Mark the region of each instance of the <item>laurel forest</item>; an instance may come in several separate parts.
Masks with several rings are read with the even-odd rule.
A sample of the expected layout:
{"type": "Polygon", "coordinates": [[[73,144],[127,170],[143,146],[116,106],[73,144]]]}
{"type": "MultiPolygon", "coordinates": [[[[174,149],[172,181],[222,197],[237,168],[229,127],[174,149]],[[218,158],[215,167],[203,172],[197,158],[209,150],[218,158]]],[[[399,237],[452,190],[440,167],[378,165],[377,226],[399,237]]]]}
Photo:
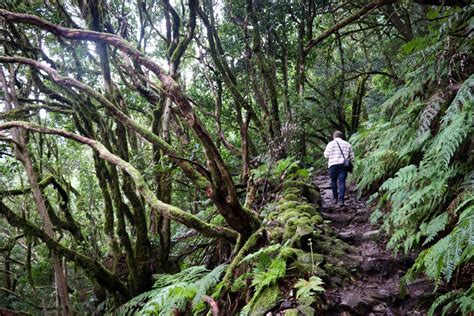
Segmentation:
{"type": "Polygon", "coordinates": [[[472,315],[474,303],[474,81],[473,68],[474,6],[467,0],[279,1],[257,0],[128,0],[3,0],[0,5],[0,315],[8,315],[325,315],[391,315],[395,314],[472,315]],[[333,205],[327,166],[323,153],[334,132],[340,130],[355,152],[354,169],[347,180],[346,205],[333,205]]]}

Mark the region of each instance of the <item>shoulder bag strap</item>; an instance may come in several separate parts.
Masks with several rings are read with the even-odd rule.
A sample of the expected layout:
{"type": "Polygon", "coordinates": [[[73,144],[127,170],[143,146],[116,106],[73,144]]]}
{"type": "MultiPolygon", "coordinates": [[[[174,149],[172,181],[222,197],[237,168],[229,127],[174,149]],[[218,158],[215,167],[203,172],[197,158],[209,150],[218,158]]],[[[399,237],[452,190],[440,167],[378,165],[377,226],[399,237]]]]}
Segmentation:
{"type": "Polygon", "coordinates": [[[337,144],[339,148],[344,160],[346,160],[346,159],[342,150],[338,142],[336,141],[335,141],[337,144]]]}

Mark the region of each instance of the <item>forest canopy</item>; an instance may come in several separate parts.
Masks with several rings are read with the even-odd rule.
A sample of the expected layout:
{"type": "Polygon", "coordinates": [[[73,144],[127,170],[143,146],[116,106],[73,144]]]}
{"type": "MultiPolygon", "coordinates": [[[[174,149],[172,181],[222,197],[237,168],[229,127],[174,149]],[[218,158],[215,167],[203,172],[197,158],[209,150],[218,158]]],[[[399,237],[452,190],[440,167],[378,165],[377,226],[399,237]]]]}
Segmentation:
{"type": "Polygon", "coordinates": [[[464,0],[284,1],[145,0],[131,1],[101,0],[5,1],[0,6],[0,309],[39,314],[58,313],[63,315],[119,313],[180,314],[265,314],[268,301],[284,299],[289,289],[296,289],[298,305],[320,313],[327,305],[322,295],[335,275],[349,282],[350,268],[337,265],[351,251],[321,216],[321,195],[313,177],[327,169],[322,153],[334,130],[340,130],[353,145],[357,157],[351,179],[363,197],[370,196],[373,223],[380,226],[395,256],[413,255],[415,259],[401,282],[404,286],[421,277],[431,280],[435,289],[429,313],[464,313],[474,310],[473,262],[474,250],[474,104],[473,47],[474,5],[464,0]]]}

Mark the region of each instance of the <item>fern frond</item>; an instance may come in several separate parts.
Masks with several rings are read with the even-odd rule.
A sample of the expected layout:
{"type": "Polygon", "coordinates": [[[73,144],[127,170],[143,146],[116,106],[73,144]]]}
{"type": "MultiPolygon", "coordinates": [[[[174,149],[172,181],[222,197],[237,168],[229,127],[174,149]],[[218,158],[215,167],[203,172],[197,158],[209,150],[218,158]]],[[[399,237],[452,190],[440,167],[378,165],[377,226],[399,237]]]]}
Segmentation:
{"type": "Polygon", "coordinates": [[[257,288],[262,288],[266,286],[274,284],[277,280],[285,276],[286,270],[286,262],[283,258],[277,257],[271,261],[270,265],[266,271],[259,271],[255,273],[255,276],[251,284],[257,288]]]}
{"type": "Polygon", "coordinates": [[[320,277],[316,276],[312,276],[308,279],[310,280],[300,279],[294,286],[297,290],[296,296],[300,303],[305,305],[309,305],[313,303],[315,298],[315,293],[323,292],[326,290],[321,286],[325,284],[320,277]]]}
{"type": "Polygon", "coordinates": [[[417,137],[419,137],[424,133],[430,130],[432,123],[434,119],[438,114],[441,108],[441,105],[446,102],[445,95],[442,91],[439,91],[434,94],[431,97],[428,101],[426,106],[423,110],[420,116],[420,125],[417,131],[417,137]]]}
{"type": "Polygon", "coordinates": [[[474,100],[474,74],[469,77],[469,78],[465,80],[460,88],[457,93],[446,112],[447,117],[448,117],[456,113],[459,113],[464,105],[474,100]]]}
{"type": "Polygon", "coordinates": [[[441,313],[441,315],[453,314],[460,315],[469,315],[474,309],[474,284],[469,289],[463,292],[462,290],[457,290],[451,291],[438,297],[433,303],[430,308],[428,312],[428,316],[438,315],[437,311],[443,306],[441,313]]]}
{"type": "Polygon", "coordinates": [[[426,227],[423,231],[423,233],[426,237],[425,241],[424,241],[423,245],[425,245],[433,240],[438,234],[440,232],[444,230],[448,222],[448,215],[447,213],[443,213],[428,223],[426,227]]]}
{"type": "MultiPolygon", "coordinates": [[[[456,208],[455,213],[460,213],[456,227],[448,235],[441,239],[433,245],[420,253],[414,265],[410,270],[410,274],[414,274],[417,271],[424,271],[427,276],[439,283],[444,276],[445,281],[450,281],[455,270],[464,262],[468,262],[474,257],[474,203],[471,194],[465,194],[465,201],[456,208]]],[[[432,230],[435,231],[442,227],[445,219],[439,217],[432,221],[433,226],[432,230]]]]}
{"type": "Polygon", "coordinates": [[[267,247],[264,247],[257,251],[246,256],[240,261],[238,265],[242,264],[243,263],[248,263],[257,261],[260,257],[265,256],[276,253],[281,247],[281,243],[276,243],[278,244],[271,245],[267,247]]]}
{"type": "Polygon", "coordinates": [[[204,295],[209,289],[217,284],[223,271],[227,268],[227,265],[220,265],[210,271],[203,266],[197,266],[191,267],[176,274],[160,274],[155,282],[152,290],[141,294],[133,298],[118,309],[117,315],[134,315],[138,314],[169,315],[172,310],[185,310],[189,302],[192,302],[192,306],[196,307],[204,295]]]}
{"type": "Polygon", "coordinates": [[[402,188],[407,187],[405,186],[410,185],[417,176],[417,167],[414,165],[410,165],[400,169],[395,175],[395,177],[391,178],[384,182],[380,189],[384,191],[393,191],[402,188]]]}

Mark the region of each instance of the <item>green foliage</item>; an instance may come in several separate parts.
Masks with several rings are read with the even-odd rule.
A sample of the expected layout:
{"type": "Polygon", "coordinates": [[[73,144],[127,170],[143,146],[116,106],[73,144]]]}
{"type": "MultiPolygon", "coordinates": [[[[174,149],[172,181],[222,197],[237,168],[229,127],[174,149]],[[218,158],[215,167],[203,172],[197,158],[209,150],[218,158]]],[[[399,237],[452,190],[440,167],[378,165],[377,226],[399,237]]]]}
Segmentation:
{"type": "Polygon", "coordinates": [[[265,287],[273,284],[279,279],[285,276],[286,268],[286,262],[282,257],[277,257],[270,262],[270,265],[267,269],[267,266],[260,263],[255,267],[254,272],[254,278],[251,285],[255,286],[257,292],[265,287]]]}
{"type": "MultiPolygon", "coordinates": [[[[458,58],[469,51],[469,41],[462,38],[454,40],[447,34],[467,27],[463,16],[473,10],[465,8],[448,17],[440,15],[439,39],[434,36],[416,38],[402,47],[400,51],[405,71],[406,83],[398,88],[382,106],[383,110],[372,117],[362,130],[352,138],[356,149],[362,158],[356,165],[354,177],[361,188],[375,193],[371,200],[379,202],[371,218],[373,222],[382,220],[382,227],[389,236],[388,247],[397,252],[402,250],[406,253],[421,250],[414,264],[402,281],[408,283],[423,274],[435,281],[437,285],[451,282],[456,271],[461,271],[464,265],[472,261],[474,256],[473,188],[469,181],[473,166],[472,137],[474,130],[474,75],[466,72],[458,58]],[[457,81],[456,94],[450,94],[448,86],[457,81]]],[[[439,297],[429,312],[434,315],[442,305],[441,313],[465,313],[472,309],[473,293],[472,289],[457,289],[439,297]]]]}
{"type": "Polygon", "coordinates": [[[312,276],[308,279],[310,280],[300,279],[294,286],[297,290],[296,296],[300,303],[304,305],[311,305],[315,300],[315,293],[319,293],[325,291],[322,286],[324,283],[320,277],[316,276],[312,276]]]}
{"type": "Polygon", "coordinates": [[[438,297],[434,302],[430,308],[428,312],[428,316],[439,315],[439,309],[441,309],[441,316],[448,315],[458,314],[467,315],[474,310],[474,284],[466,291],[451,291],[445,294],[438,297]]]}
{"type": "Polygon", "coordinates": [[[278,256],[274,259],[270,259],[268,255],[264,254],[259,256],[259,260],[256,264],[252,272],[253,277],[252,285],[255,289],[255,292],[251,299],[241,311],[241,315],[248,315],[254,306],[256,301],[264,294],[267,289],[275,285],[276,281],[280,279],[285,276],[286,272],[286,260],[280,256],[278,256]]]}
{"type": "Polygon", "coordinates": [[[289,179],[298,178],[301,180],[306,181],[310,178],[313,168],[301,168],[299,160],[292,156],[276,161],[272,159],[268,161],[252,171],[253,175],[256,179],[265,179],[277,181],[281,181],[283,179],[289,179]]]}
{"type": "Polygon", "coordinates": [[[267,247],[264,247],[259,250],[244,257],[239,264],[253,262],[257,261],[262,257],[267,257],[271,254],[275,253],[280,250],[281,246],[279,243],[277,244],[271,245],[267,247]]]}
{"type": "Polygon", "coordinates": [[[148,315],[169,315],[173,309],[185,311],[189,302],[195,310],[200,310],[203,308],[202,301],[202,296],[206,294],[209,290],[217,284],[223,271],[227,268],[227,265],[219,265],[211,271],[207,270],[204,266],[197,266],[191,267],[176,274],[167,274],[159,275],[153,286],[153,290],[143,293],[129,301],[118,310],[117,315],[131,315],[135,314],[148,315]]]}
{"type": "MultiPolygon", "coordinates": [[[[459,214],[459,218],[454,229],[446,236],[438,241],[430,247],[422,251],[418,257],[414,265],[410,270],[406,277],[408,281],[416,277],[419,272],[423,271],[429,277],[433,279],[438,283],[444,278],[448,282],[452,279],[453,273],[461,264],[470,262],[474,257],[474,193],[466,193],[460,205],[455,209],[454,213],[459,214]]],[[[447,220],[447,214],[443,213],[427,225],[427,242],[432,240],[437,232],[445,228],[447,220]]]]}

